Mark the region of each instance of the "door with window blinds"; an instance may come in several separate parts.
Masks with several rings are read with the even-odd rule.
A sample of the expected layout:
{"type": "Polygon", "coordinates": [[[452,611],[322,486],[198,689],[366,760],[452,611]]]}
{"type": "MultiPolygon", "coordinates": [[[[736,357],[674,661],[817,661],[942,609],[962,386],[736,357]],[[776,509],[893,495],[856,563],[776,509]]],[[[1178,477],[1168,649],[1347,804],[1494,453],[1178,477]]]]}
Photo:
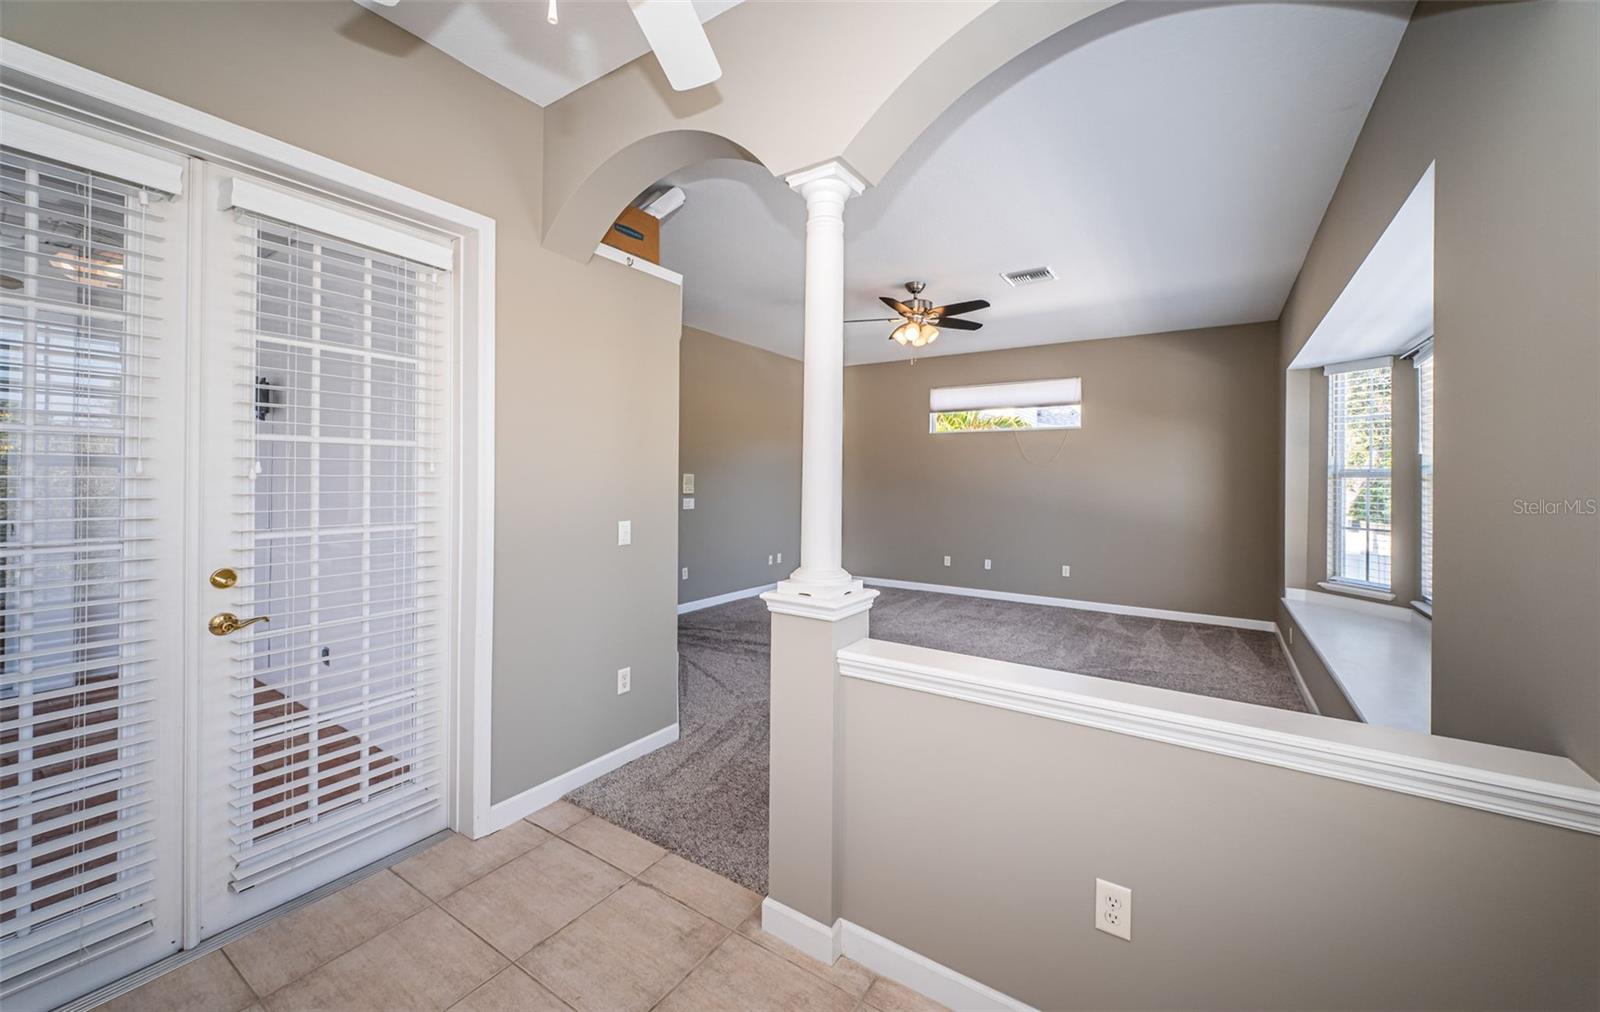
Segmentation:
{"type": "Polygon", "coordinates": [[[236,583],[204,591],[208,613],[228,613],[247,626],[203,638],[201,740],[202,934],[213,933],[445,827],[445,756],[444,485],[442,394],[448,369],[442,338],[450,304],[447,272],[388,249],[412,249],[406,234],[231,174],[209,170],[207,226],[208,262],[229,266],[208,278],[202,358],[202,556],[210,566],[232,570],[236,583]]]}
{"type": "MultiPolygon", "coordinates": [[[[185,203],[174,194],[130,183],[84,162],[119,161],[116,146],[64,133],[7,109],[0,153],[0,1004],[12,1008],[48,1007],[145,965],[179,947],[182,928],[181,827],[182,651],[181,575],[183,346],[172,310],[181,306],[185,203]]],[[[183,161],[176,159],[167,172],[177,190],[183,161]]]]}

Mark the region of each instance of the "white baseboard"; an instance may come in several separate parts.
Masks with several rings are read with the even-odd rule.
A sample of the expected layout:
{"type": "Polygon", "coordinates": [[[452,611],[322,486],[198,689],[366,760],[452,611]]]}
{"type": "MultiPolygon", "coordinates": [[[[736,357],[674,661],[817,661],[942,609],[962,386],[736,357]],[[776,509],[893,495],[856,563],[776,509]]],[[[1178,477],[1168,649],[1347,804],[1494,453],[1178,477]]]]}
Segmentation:
{"type": "Polygon", "coordinates": [[[841,956],[841,920],[830,927],[767,896],[762,902],[762,929],[816,960],[831,965],[841,956]]]}
{"type": "Polygon", "coordinates": [[[713,597],[680,603],[677,607],[677,614],[681,615],[742,599],[754,597],[776,588],[776,583],[770,583],[759,586],[731,592],[713,597]]]}
{"type": "Polygon", "coordinates": [[[1133,616],[1222,626],[1260,631],[1273,631],[1276,627],[1273,621],[1141,607],[975,588],[868,577],[862,580],[868,585],[1014,602],[1133,616]]]}
{"type": "Polygon", "coordinates": [[[1033,1012],[1032,1007],[850,921],[841,919],[843,954],[878,974],[896,981],[953,1010],[1005,1010],[1009,1012],[1033,1012]]]}
{"type": "Polygon", "coordinates": [[[841,917],[830,927],[769,897],[762,903],[762,929],[811,957],[831,966],[843,954],[875,973],[898,982],[957,1012],[969,1010],[1005,1010],[1009,1012],[1033,1012],[1030,1006],[841,917]]]}
{"type": "Polygon", "coordinates": [[[1287,642],[1284,637],[1281,628],[1274,624],[1274,629],[1293,678],[1300,694],[1311,713],[1320,715],[1320,709],[1303,678],[1287,642]]]}
{"type": "Polygon", "coordinates": [[[673,724],[620,747],[580,766],[491,806],[482,835],[494,832],[542,809],[570,792],[631,761],[677,741],[679,737],[679,724],[673,724]]]}

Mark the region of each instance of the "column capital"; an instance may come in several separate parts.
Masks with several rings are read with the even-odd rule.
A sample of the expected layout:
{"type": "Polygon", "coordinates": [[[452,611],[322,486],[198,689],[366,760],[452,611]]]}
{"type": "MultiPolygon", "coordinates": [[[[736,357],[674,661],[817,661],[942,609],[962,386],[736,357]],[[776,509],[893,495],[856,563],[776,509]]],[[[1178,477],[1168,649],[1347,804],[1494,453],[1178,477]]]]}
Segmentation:
{"type": "Polygon", "coordinates": [[[790,187],[808,198],[812,192],[837,191],[838,184],[843,184],[849,191],[845,196],[861,194],[866,187],[865,182],[842,162],[835,160],[786,176],[785,181],[790,187]],[[816,186],[823,183],[830,183],[834,185],[816,186]]]}

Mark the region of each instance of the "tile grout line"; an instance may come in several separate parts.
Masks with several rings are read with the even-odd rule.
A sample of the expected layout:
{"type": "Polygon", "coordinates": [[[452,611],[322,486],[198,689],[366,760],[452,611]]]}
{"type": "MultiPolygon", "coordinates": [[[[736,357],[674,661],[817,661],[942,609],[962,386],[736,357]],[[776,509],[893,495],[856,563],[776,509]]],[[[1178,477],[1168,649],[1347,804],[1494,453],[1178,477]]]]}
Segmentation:
{"type": "MultiPolygon", "coordinates": [[[[402,861],[383,869],[394,873],[399,880],[424,899],[426,905],[419,908],[415,911],[402,917],[394,923],[359,943],[337,953],[291,980],[284,983],[267,995],[257,994],[257,1003],[264,1002],[269,995],[274,995],[293,984],[305,979],[343,956],[357,949],[392,930],[396,927],[432,906],[436,908],[475,937],[486,944],[490,944],[469,927],[456,918],[436,900],[395,870],[402,861]]],[[[514,855],[505,861],[495,865],[456,889],[447,894],[445,898],[476,882],[487,875],[530,853],[549,842],[553,835],[543,830],[543,827],[537,827],[544,833],[544,837],[531,847],[514,855]]],[[[498,968],[489,977],[475,985],[474,990],[503,970],[503,966],[498,968]]],[[[496,955],[502,955],[498,949],[489,945],[496,955]]],[[[237,966],[229,955],[229,962],[233,964],[237,972],[237,966]]],[[[439,842],[436,846],[448,842],[448,838],[439,842]]],[[[249,982],[246,978],[245,982],[249,987],[249,982]]],[[[424,850],[417,853],[425,853],[428,851],[424,850]]],[[[224,948],[224,956],[228,955],[224,948]]],[[[240,976],[244,978],[241,971],[240,976]]],[[[255,988],[251,987],[253,993],[255,988]]],[[[330,895],[339,895],[335,893],[330,895]]]]}

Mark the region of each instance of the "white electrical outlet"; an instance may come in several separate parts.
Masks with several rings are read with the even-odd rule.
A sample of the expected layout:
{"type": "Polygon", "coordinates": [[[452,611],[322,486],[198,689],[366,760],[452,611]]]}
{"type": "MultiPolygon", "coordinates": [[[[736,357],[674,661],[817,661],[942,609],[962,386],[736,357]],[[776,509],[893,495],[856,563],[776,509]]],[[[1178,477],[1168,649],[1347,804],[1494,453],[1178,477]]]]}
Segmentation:
{"type": "Polygon", "coordinates": [[[769,554],[768,559],[768,564],[769,566],[774,564],[774,555],[769,554]]]}
{"type": "Polygon", "coordinates": [[[1131,889],[1096,878],[1095,916],[1095,928],[1131,942],[1131,889]]]}
{"type": "Polygon", "coordinates": [[[1071,569],[1070,565],[1062,565],[1061,572],[1062,577],[1070,578],[1071,574],[1071,569]]]}
{"type": "Polygon", "coordinates": [[[682,493],[686,495],[694,493],[695,489],[695,476],[691,473],[684,473],[682,476],[682,482],[681,489],[682,493]]]}
{"type": "Polygon", "coordinates": [[[631,545],[631,521],[621,520],[617,524],[617,542],[618,546],[626,546],[631,545]]]}
{"type": "Polygon", "coordinates": [[[687,511],[688,510],[695,510],[695,499],[692,497],[684,497],[682,500],[682,509],[687,511]]]}
{"type": "Polygon", "coordinates": [[[984,559],[984,570],[992,570],[992,560],[988,559],[984,559]]]}
{"type": "Polygon", "coordinates": [[[951,557],[947,555],[943,557],[943,565],[948,568],[951,564],[951,557]]]}
{"type": "Polygon", "coordinates": [[[689,575],[689,571],[687,567],[683,567],[681,570],[681,580],[687,580],[689,575]]]}
{"type": "Polygon", "coordinates": [[[630,691],[631,687],[631,667],[624,667],[617,670],[617,694],[624,694],[630,691]]]}
{"type": "Polygon", "coordinates": [[[776,559],[778,564],[782,564],[783,560],[783,556],[781,552],[776,554],[776,559]]]}

